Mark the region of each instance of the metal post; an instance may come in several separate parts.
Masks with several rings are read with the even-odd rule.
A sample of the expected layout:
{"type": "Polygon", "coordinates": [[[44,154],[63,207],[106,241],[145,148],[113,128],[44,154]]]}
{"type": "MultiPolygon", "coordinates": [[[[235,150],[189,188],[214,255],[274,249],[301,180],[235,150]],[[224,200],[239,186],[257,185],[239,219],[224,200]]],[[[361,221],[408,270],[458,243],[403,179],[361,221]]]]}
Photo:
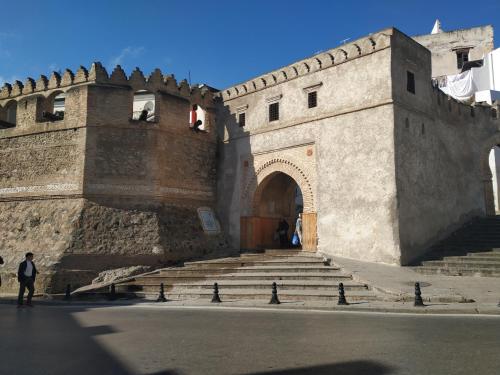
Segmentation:
{"type": "Polygon", "coordinates": [[[216,283],[214,283],[213,292],[213,296],[211,302],[214,303],[220,303],[222,302],[219,295],[218,284],[216,283]]]}
{"type": "Polygon", "coordinates": [[[420,306],[418,307],[425,306],[422,299],[421,294],[420,286],[419,282],[416,282],[415,285],[415,297],[414,306],[420,306]]]}
{"type": "Polygon", "coordinates": [[[167,300],[165,296],[164,289],[164,285],[162,282],[160,285],[160,289],[158,298],[157,298],[156,302],[166,302],[167,300]]]}
{"type": "Polygon", "coordinates": [[[66,287],[64,300],[68,301],[71,300],[71,285],[69,284],[67,284],[67,287],[66,287]]]}
{"type": "Polygon", "coordinates": [[[280,304],[280,303],[277,292],[277,286],[276,282],[273,282],[272,287],[272,296],[270,301],[269,304],[280,304]]]}
{"type": "Polygon", "coordinates": [[[343,283],[339,283],[338,290],[339,294],[338,303],[336,304],[341,305],[348,305],[347,300],[346,302],[344,287],[343,283]]]}
{"type": "Polygon", "coordinates": [[[110,286],[109,295],[109,300],[116,300],[116,294],[115,285],[113,282],[110,286]]]}

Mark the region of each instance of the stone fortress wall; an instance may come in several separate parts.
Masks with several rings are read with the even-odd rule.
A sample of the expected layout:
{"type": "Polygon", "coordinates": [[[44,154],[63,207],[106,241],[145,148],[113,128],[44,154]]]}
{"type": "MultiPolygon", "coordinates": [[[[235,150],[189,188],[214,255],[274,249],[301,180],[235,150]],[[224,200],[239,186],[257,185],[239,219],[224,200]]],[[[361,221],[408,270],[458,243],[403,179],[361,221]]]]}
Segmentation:
{"type": "Polygon", "coordinates": [[[491,176],[485,162],[498,134],[499,121],[498,106],[477,105],[473,106],[463,104],[448,96],[431,84],[432,69],[428,51],[400,32],[392,36],[392,65],[394,109],[394,139],[396,158],[396,176],[398,195],[398,227],[402,258],[401,263],[408,264],[417,259],[433,244],[475,217],[491,214],[488,190],[492,187],[491,176]],[[415,74],[415,94],[407,92],[405,76],[408,70],[415,74]]]}
{"type": "Polygon", "coordinates": [[[488,138],[497,132],[497,113],[478,106],[471,117],[471,108],[444,96],[431,86],[431,55],[429,51],[396,29],[388,29],[221,91],[223,102],[219,107],[220,133],[224,143],[219,173],[219,194],[225,198],[219,206],[224,227],[235,245],[241,242],[239,216],[251,216],[254,196],[248,193],[248,176],[263,173],[262,164],[277,171],[297,170],[297,181],[302,191],[312,190],[314,205],[309,208],[317,213],[318,250],[326,254],[392,264],[408,264],[422,254],[432,242],[445,235],[471,217],[484,214],[485,208],[482,191],[484,183],[481,175],[481,150],[488,138]],[[268,104],[280,101],[280,120],[270,123],[267,117],[268,104]],[[316,108],[307,108],[307,94],[309,90],[317,90],[318,104],[316,108]],[[407,92],[407,72],[414,73],[416,94],[407,92]],[[238,125],[238,114],[246,112],[244,128],[238,125]],[[422,141],[422,122],[425,136],[422,141]]]}
{"type": "Polygon", "coordinates": [[[14,272],[25,251],[35,252],[38,266],[42,272],[38,290],[61,291],[68,282],[75,287],[89,282],[99,272],[107,269],[133,265],[158,266],[181,260],[205,256],[212,252],[225,253],[227,245],[223,235],[208,235],[203,232],[197,213],[199,207],[215,208],[215,175],[216,141],[212,93],[207,89],[190,87],[185,80],[178,84],[173,76],[165,76],[157,69],[147,79],[138,68],[128,78],[119,66],[109,75],[98,62],[87,71],[83,66],[75,74],[68,70],[60,77],[56,72],[48,79],[42,76],[38,81],[27,79],[25,83],[4,86],[0,94],[0,120],[6,120],[7,109],[15,101],[17,105],[17,125],[0,131],[0,248],[7,265],[1,269],[3,282],[12,290],[15,286],[14,272]],[[131,120],[134,92],[146,90],[155,95],[155,117],[153,122],[131,120]],[[194,133],[188,130],[188,114],[192,104],[197,104],[206,110],[209,133],[194,133]],[[63,91],[66,95],[64,120],[48,121],[42,117],[42,111],[49,110],[54,97],[63,91]]]}
{"type": "Polygon", "coordinates": [[[282,171],[299,184],[304,200],[304,214],[314,216],[314,237],[310,247],[325,254],[399,265],[410,264],[432,244],[469,219],[486,214],[490,209],[486,196],[492,182],[484,166],[490,146],[500,142],[497,111],[490,107],[463,105],[447,97],[431,85],[431,52],[394,28],[389,28],[216,93],[180,82],[155,70],[147,79],[138,68],[128,78],[119,66],[109,75],[99,62],[76,71],[4,86],[0,93],[0,121],[7,121],[12,103],[17,104],[17,126],[0,131],[0,249],[7,264],[0,270],[7,287],[14,290],[16,266],[26,251],[35,251],[41,272],[39,289],[60,292],[69,281],[76,287],[91,280],[99,271],[129,265],[159,266],[194,257],[221,256],[242,244],[243,225],[262,205],[262,186],[268,178],[282,171]],[[155,95],[155,114],[153,122],[132,120],[134,93],[145,90],[155,95]],[[209,207],[217,211],[224,229],[220,235],[205,235],[197,215],[198,207],[209,207]],[[193,103],[206,109],[208,134],[188,131],[188,112],[193,103]],[[50,111],[55,96],[63,91],[66,95],[64,120],[46,121],[42,111],[50,111]],[[279,120],[270,122],[268,108],[272,103],[279,103],[279,120]],[[307,99],[310,92],[317,92],[317,106],[309,109],[307,99]],[[414,92],[408,91],[410,72],[414,79],[414,92]],[[243,112],[246,119],[244,128],[238,122],[243,112]]]}

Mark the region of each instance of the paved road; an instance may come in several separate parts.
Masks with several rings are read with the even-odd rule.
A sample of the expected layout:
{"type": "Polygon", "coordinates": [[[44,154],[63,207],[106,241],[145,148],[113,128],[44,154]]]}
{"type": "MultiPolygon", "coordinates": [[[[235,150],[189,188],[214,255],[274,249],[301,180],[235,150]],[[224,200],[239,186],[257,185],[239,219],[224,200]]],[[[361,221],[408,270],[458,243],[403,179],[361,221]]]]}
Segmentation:
{"type": "Polygon", "coordinates": [[[31,310],[17,310],[12,306],[0,305],[0,375],[78,375],[82,374],[111,375],[153,374],[161,375],[200,374],[302,375],[306,374],[323,375],[365,374],[370,375],[401,374],[500,374],[500,317],[428,316],[303,312],[151,308],[137,307],[102,307],[98,308],[38,306],[31,310]]]}

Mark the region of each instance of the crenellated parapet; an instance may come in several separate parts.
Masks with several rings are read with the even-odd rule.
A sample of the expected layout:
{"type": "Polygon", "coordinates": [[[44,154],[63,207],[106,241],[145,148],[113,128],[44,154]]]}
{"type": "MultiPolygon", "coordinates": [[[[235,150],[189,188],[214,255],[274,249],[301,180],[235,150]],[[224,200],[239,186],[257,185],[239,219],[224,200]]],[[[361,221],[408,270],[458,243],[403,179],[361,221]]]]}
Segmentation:
{"type": "Polygon", "coordinates": [[[455,117],[466,120],[470,120],[475,119],[480,122],[489,123],[493,120],[499,125],[500,121],[499,104],[497,103],[492,106],[487,104],[479,103],[468,104],[461,102],[446,94],[437,87],[433,86],[433,102],[436,108],[438,108],[441,115],[452,118],[455,117]]]}
{"type": "Polygon", "coordinates": [[[369,36],[313,56],[277,70],[254,78],[248,81],[226,89],[220,92],[223,100],[229,100],[257,91],[306,75],[344,63],[389,47],[392,29],[387,29],[369,36]]]}
{"type": "Polygon", "coordinates": [[[42,75],[36,80],[29,76],[24,82],[5,83],[0,92],[0,108],[13,100],[18,101],[28,96],[41,95],[48,97],[55,91],[64,92],[76,86],[89,85],[121,86],[138,91],[142,90],[169,94],[190,100],[194,97],[201,104],[207,105],[211,103],[213,93],[205,87],[190,86],[186,80],[178,82],[173,75],[164,75],[160,69],[155,69],[149,76],[145,76],[141,70],[137,67],[128,77],[120,65],[116,66],[110,74],[100,62],[94,62],[88,70],[82,66],[75,72],[67,68],[62,74],[54,71],[49,77],[42,75]]]}

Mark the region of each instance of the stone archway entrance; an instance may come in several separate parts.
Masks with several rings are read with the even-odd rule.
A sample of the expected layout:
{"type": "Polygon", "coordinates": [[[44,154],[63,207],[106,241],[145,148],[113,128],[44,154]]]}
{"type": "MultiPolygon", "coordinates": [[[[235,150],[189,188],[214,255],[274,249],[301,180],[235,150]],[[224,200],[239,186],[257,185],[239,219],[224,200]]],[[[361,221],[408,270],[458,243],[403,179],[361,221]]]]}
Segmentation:
{"type": "Polygon", "coordinates": [[[250,205],[247,216],[242,216],[240,224],[240,245],[242,249],[280,248],[280,242],[276,232],[280,219],[284,218],[289,223],[288,239],[290,240],[295,228],[295,224],[298,214],[302,212],[302,249],[308,251],[316,251],[317,245],[317,235],[316,216],[310,183],[300,169],[288,162],[282,163],[276,162],[264,165],[262,169],[257,172],[256,176],[245,192],[246,200],[250,205]]]}

